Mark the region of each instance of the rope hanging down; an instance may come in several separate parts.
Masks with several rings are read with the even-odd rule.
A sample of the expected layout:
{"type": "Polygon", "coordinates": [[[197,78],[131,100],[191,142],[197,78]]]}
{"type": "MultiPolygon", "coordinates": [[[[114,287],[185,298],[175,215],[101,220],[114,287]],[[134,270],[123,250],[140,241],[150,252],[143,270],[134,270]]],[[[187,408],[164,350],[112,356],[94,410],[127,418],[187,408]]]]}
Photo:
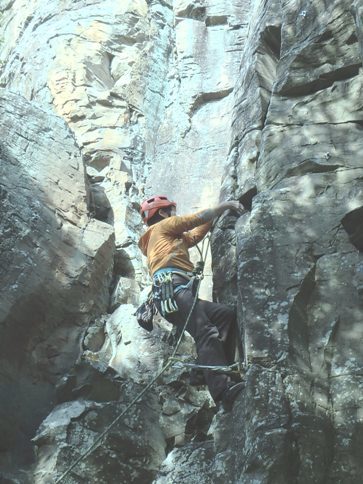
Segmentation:
{"type": "MultiPolygon", "coordinates": [[[[55,482],[55,484],[59,484],[80,462],[92,453],[92,452],[107,434],[133,406],[152,386],[157,380],[175,361],[175,356],[180,345],[194,309],[197,302],[200,285],[203,277],[203,267],[201,273],[195,277],[197,277],[197,283],[195,295],[190,311],[185,322],[181,333],[174,349],[171,355],[168,359],[166,363],[153,379],[148,384],[106,428],[94,441],[88,449],[82,454],[79,457],[55,482]]],[[[198,249],[201,255],[201,262],[203,266],[210,246],[210,237],[208,237],[208,241],[204,255],[198,246],[198,249]]],[[[202,251],[204,248],[204,242],[203,240],[202,251]]]]}

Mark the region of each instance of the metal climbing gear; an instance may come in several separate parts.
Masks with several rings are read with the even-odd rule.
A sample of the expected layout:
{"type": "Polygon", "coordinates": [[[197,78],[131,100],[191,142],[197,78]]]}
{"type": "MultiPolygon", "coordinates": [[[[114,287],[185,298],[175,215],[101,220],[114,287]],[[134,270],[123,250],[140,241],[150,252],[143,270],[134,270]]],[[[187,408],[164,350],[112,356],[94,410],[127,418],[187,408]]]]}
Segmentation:
{"type": "Polygon", "coordinates": [[[178,307],[176,302],[174,298],[174,292],[172,276],[173,272],[162,272],[154,276],[154,297],[160,299],[160,307],[162,316],[178,311],[178,307]]]}
{"type": "Polygon", "coordinates": [[[205,257],[206,257],[209,245],[209,237],[206,237],[208,244],[204,255],[204,240],[201,249],[197,246],[201,259],[196,264],[194,270],[190,273],[174,267],[168,267],[157,270],[153,277],[153,293],[155,298],[160,300],[161,315],[165,317],[166,315],[178,311],[178,307],[174,295],[182,289],[190,288],[194,296],[196,294],[199,283],[204,277],[203,273],[205,264],[205,257]],[[185,284],[181,284],[175,288],[173,285],[173,281],[172,276],[174,275],[180,275],[189,281],[185,284]]]}
{"type": "Polygon", "coordinates": [[[212,372],[219,373],[236,373],[241,374],[240,367],[240,363],[238,362],[234,363],[230,365],[203,365],[195,363],[188,362],[180,358],[175,357],[170,359],[174,360],[173,366],[177,368],[181,368],[183,367],[196,369],[201,370],[208,370],[212,372]]]}
{"type": "Polygon", "coordinates": [[[157,310],[154,303],[153,298],[153,293],[151,290],[146,301],[140,305],[134,314],[136,317],[139,325],[144,329],[150,332],[153,328],[153,316],[156,314],[157,310]]]}

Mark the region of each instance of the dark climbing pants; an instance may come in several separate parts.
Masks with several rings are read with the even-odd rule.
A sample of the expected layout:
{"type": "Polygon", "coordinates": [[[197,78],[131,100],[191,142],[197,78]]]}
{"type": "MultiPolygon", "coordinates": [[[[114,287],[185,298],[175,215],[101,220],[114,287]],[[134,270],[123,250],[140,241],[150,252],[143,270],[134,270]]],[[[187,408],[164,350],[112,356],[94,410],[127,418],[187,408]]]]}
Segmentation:
{"type": "MultiPolygon", "coordinates": [[[[236,344],[236,315],[235,310],[223,304],[206,301],[198,298],[186,329],[195,340],[198,358],[198,363],[202,365],[213,365],[224,366],[232,364],[234,361],[236,344]]],[[[167,321],[177,326],[180,331],[181,331],[190,312],[195,297],[191,289],[185,288],[180,290],[175,296],[179,311],[166,316],[167,321]]],[[[230,385],[231,381],[230,377],[225,374],[204,370],[204,376],[212,397],[216,401],[219,399],[223,391],[230,385]]],[[[185,279],[177,275],[173,275],[173,283],[174,287],[186,283],[185,279]]],[[[160,309],[158,301],[155,301],[159,311],[160,309]]]]}

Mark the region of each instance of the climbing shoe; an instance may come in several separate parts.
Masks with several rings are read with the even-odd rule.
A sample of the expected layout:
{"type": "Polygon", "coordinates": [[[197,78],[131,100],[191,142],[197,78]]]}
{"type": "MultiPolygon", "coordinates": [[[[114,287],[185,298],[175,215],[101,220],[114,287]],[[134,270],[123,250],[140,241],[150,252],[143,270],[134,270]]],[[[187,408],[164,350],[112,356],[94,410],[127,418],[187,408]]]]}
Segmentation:
{"type": "Polygon", "coordinates": [[[192,368],[189,375],[189,384],[192,386],[197,386],[206,385],[205,377],[204,376],[203,372],[197,369],[193,368],[192,368]]]}
{"type": "Polygon", "coordinates": [[[233,408],[233,404],[238,395],[244,390],[245,386],[245,382],[241,380],[241,382],[233,384],[232,384],[222,393],[221,400],[220,400],[223,408],[225,411],[229,411],[233,408]]]}

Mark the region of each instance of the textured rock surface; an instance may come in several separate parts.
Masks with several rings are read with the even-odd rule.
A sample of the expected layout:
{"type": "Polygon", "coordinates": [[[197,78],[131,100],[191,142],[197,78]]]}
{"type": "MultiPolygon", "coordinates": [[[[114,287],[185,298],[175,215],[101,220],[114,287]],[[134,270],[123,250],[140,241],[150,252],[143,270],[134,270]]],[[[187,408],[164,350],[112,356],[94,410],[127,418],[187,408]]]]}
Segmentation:
{"type": "MultiPolygon", "coordinates": [[[[135,325],[134,307],[145,294],[145,268],[135,243],[142,229],[136,205],[145,194],[165,191],[185,213],[227,198],[240,199],[251,212],[237,220],[230,212],[220,219],[212,235],[214,298],[238,305],[240,332],[246,367],[246,389],[228,415],[219,410],[208,430],[214,412],[205,389],[190,386],[188,372],[175,367],[158,382],[149,401],[145,397],[94,453],[72,473],[69,483],[99,478],[100,482],[214,483],[332,483],[357,484],[362,481],[362,425],[363,207],[362,120],[362,1],[338,0],[217,0],[87,1],[1,0],[3,33],[1,84],[7,89],[1,97],[2,163],[0,222],[3,234],[0,257],[5,283],[1,288],[3,394],[7,396],[0,421],[2,435],[0,469],[24,483],[27,478],[20,471],[33,461],[30,440],[41,420],[55,407],[38,431],[35,442],[38,451],[33,482],[44,482],[58,474],[83,450],[162,365],[170,351],[170,328],[159,320],[153,333],[147,334],[135,325]]],[[[181,354],[193,354],[190,339],[184,342],[181,354]]]]}
{"type": "MultiPolygon", "coordinates": [[[[66,482],[77,482],[84,480],[103,483],[120,482],[150,482],[158,469],[160,463],[165,457],[165,443],[158,423],[160,408],[154,395],[149,393],[121,423],[116,425],[108,434],[103,444],[85,460],[80,464],[74,472],[74,477],[68,477],[66,482]]],[[[52,412],[42,424],[34,440],[36,445],[41,446],[38,455],[38,465],[34,475],[34,482],[39,483],[49,482],[55,475],[56,470],[64,470],[72,460],[76,458],[90,446],[97,435],[103,431],[105,426],[121,412],[140,388],[129,384],[125,387],[114,383],[114,393],[109,395],[114,402],[97,402],[84,400],[61,404],[52,412]],[[116,403],[117,394],[123,397],[116,403]]],[[[102,400],[107,399],[107,391],[103,391],[101,396],[102,400]]]]}
{"type": "Polygon", "coordinates": [[[111,227],[96,220],[90,220],[87,214],[86,193],[83,165],[79,150],[71,133],[61,119],[36,107],[17,95],[0,90],[0,120],[2,136],[1,142],[0,223],[2,238],[0,245],[1,254],[0,325],[1,366],[0,399],[2,447],[1,468],[14,461],[20,466],[31,459],[29,440],[46,412],[51,408],[55,382],[72,365],[79,353],[78,338],[83,326],[93,315],[105,310],[107,302],[107,285],[112,272],[113,231],[111,227]]]}
{"type": "MultiPolygon", "coordinates": [[[[57,400],[59,404],[43,422],[34,439],[37,450],[37,463],[34,473],[34,482],[41,483],[62,474],[76,458],[87,450],[93,444],[94,440],[124,409],[156,374],[161,368],[165,357],[172,349],[167,342],[161,343],[168,328],[160,321],[150,335],[137,326],[133,314],[134,308],[130,305],[123,305],[106,321],[104,334],[101,321],[89,328],[82,343],[83,351],[82,357],[57,386],[57,400]]],[[[114,426],[95,450],[67,476],[66,482],[78,482],[84,480],[109,483],[128,482],[151,482],[156,475],[168,451],[176,445],[181,445],[193,439],[205,440],[214,411],[211,399],[203,387],[190,387],[189,376],[184,369],[172,368],[160,378],[155,386],[114,426]]],[[[180,346],[180,355],[193,354],[192,338],[188,336],[180,346]]]]}
{"type": "MultiPolygon", "coordinates": [[[[249,424],[244,426],[245,437],[238,448],[241,459],[234,453],[236,482],[359,482],[362,469],[358,454],[362,449],[357,433],[361,427],[361,381],[362,357],[361,339],[362,301],[360,288],[362,273],[362,255],[358,252],[362,221],[359,217],[363,203],[362,166],[360,153],[362,112],[360,108],[361,68],[362,61],[349,2],[330,2],[328,8],[321,2],[281,2],[281,13],[277,2],[262,2],[253,28],[251,23],[252,38],[244,53],[247,69],[236,92],[236,118],[233,123],[239,140],[232,166],[225,174],[223,192],[249,202],[253,196],[251,214],[237,221],[235,244],[237,275],[227,280],[233,291],[236,279],[245,359],[248,364],[247,391],[235,410],[246,409],[249,424]],[[261,392],[274,392],[268,420],[261,419],[261,408],[271,400],[266,396],[256,404],[255,389],[262,386],[261,392]],[[257,437],[256,430],[261,429],[265,436],[257,437]],[[277,67],[265,72],[268,63],[277,67]],[[263,63],[257,58],[264,54],[263,63]]],[[[225,230],[217,233],[213,245],[217,255],[226,239],[225,230]]],[[[221,429],[227,433],[231,423],[220,421],[221,429]]],[[[222,265],[215,270],[219,278],[223,271],[222,265]]],[[[232,293],[224,286],[223,295],[232,293]]]]}

